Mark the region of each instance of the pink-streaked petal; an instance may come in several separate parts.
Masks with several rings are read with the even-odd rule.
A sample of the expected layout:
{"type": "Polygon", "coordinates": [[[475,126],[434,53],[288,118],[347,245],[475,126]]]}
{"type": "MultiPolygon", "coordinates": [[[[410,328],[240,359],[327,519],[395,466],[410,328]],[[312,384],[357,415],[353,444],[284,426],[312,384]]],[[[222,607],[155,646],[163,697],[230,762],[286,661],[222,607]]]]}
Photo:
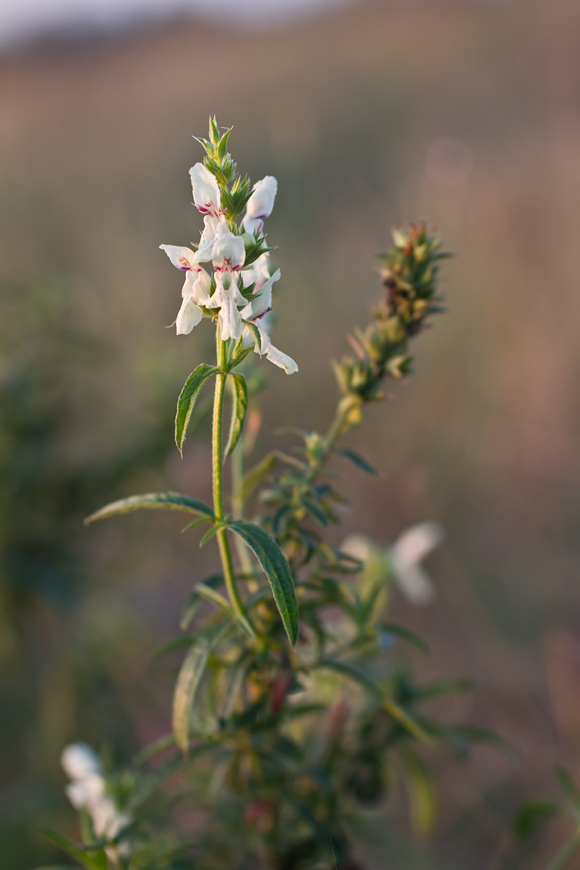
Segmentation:
{"type": "Polygon", "coordinates": [[[161,250],[165,251],[173,265],[181,271],[186,271],[193,267],[195,254],[190,248],[163,244],[159,246],[161,250]]]}
{"type": "Polygon", "coordinates": [[[263,221],[265,218],[269,217],[273,209],[277,190],[277,180],[272,176],[267,176],[257,182],[249,199],[246,208],[246,213],[243,224],[246,231],[253,232],[256,228],[261,229],[261,226],[257,227],[253,222],[257,220],[263,221]]]}
{"type": "Polygon", "coordinates": [[[205,214],[210,214],[216,217],[220,212],[220,191],[215,177],[202,163],[197,162],[189,171],[192,187],[194,202],[199,211],[205,214]]]}
{"type": "Polygon", "coordinates": [[[192,330],[201,320],[203,316],[202,310],[193,300],[191,297],[184,299],[181,306],[176,319],[176,334],[189,334],[192,330]]]}
{"type": "Polygon", "coordinates": [[[241,268],[245,260],[245,247],[243,237],[234,235],[231,231],[220,235],[216,235],[215,243],[213,247],[212,259],[214,267],[218,269],[232,270],[241,268]]]}

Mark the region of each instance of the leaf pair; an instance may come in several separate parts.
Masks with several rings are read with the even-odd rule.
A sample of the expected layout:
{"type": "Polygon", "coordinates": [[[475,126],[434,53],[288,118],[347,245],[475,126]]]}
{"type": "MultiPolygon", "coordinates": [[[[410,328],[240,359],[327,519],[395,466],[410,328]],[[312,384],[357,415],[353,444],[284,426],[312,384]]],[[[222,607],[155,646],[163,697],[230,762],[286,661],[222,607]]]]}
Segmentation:
{"type": "MultiPolygon", "coordinates": [[[[188,377],[183,387],[178,399],[175,423],[175,440],[179,451],[183,456],[183,448],[192,414],[201,391],[210,378],[219,374],[224,374],[219,368],[205,364],[200,364],[188,377]]],[[[229,437],[225,452],[226,456],[230,455],[236,447],[243,428],[248,402],[247,389],[244,375],[229,373],[233,383],[233,411],[229,437]]]]}

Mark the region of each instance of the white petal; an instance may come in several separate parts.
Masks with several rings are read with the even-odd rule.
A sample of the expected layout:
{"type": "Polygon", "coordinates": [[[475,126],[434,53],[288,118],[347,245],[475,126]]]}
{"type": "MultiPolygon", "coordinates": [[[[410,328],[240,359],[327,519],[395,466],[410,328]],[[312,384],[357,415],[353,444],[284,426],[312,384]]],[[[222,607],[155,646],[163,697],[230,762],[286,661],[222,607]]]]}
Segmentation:
{"type": "Polygon", "coordinates": [[[267,281],[261,285],[260,291],[256,293],[242,311],[242,317],[247,320],[253,320],[261,316],[271,309],[272,305],[272,285],[281,278],[281,274],[280,269],[277,269],[275,273],[269,277],[267,281]]]}
{"type": "Polygon", "coordinates": [[[176,319],[176,334],[189,334],[192,330],[202,320],[203,313],[200,307],[194,302],[191,297],[184,299],[181,306],[176,319]]]}
{"type": "Polygon", "coordinates": [[[269,217],[273,209],[275,197],[277,192],[277,182],[275,178],[271,176],[267,176],[257,182],[249,199],[246,208],[246,214],[244,218],[243,225],[247,232],[253,233],[255,229],[261,230],[263,221],[265,218],[269,217]]]}
{"type": "Polygon", "coordinates": [[[269,337],[265,331],[261,329],[259,325],[257,324],[261,337],[261,352],[265,354],[267,359],[277,366],[283,369],[288,374],[292,374],[298,371],[298,366],[294,360],[286,354],[273,346],[269,337]]]}
{"type": "Polygon", "coordinates": [[[191,268],[194,264],[194,251],[186,247],[167,245],[162,244],[158,247],[166,252],[172,263],[175,267],[182,271],[185,271],[191,268]]]}
{"type": "Polygon", "coordinates": [[[65,792],[70,802],[75,809],[79,810],[90,806],[101,798],[104,792],[105,785],[103,777],[94,776],[81,780],[75,780],[65,787],[65,792]]]}
{"type": "Polygon", "coordinates": [[[222,341],[228,338],[239,339],[243,326],[238,306],[244,304],[245,300],[238,289],[237,275],[224,275],[218,270],[215,274],[216,282],[216,290],[205,307],[212,308],[219,308],[220,329],[222,341]],[[233,279],[228,287],[224,287],[224,277],[229,277],[233,279]]]}
{"type": "Polygon", "coordinates": [[[192,273],[194,279],[191,285],[191,299],[195,302],[201,305],[206,305],[210,298],[211,280],[207,272],[203,268],[198,268],[195,273],[192,273]]]}
{"type": "Polygon", "coordinates": [[[434,585],[429,577],[419,565],[411,565],[402,570],[395,569],[394,575],[395,580],[403,596],[412,604],[418,606],[424,606],[430,603],[433,599],[435,595],[434,585]]]}
{"type": "Polygon", "coordinates": [[[197,162],[189,171],[192,187],[194,202],[199,211],[203,213],[215,215],[220,212],[220,191],[215,177],[202,163],[197,162]]]}
{"type": "Polygon", "coordinates": [[[392,560],[402,570],[407,566],[416,565],[441,543],[444,537],[444,531],[441,525],[435,522],[425,522],[412,526],[403,532],[395,542],[390,553],[392,560]]]}
{"type": "Polygon", "coordinates": [[[243,265],[245,258],[245,248],[243,238],[228,232],[223,235],[217,236],[213,247],[212,260],[215,268],[221,268],[238,269],[243,265]]]}
{"type": "Polygon", "coordinates": [[[66,746],[61,755],[61,764],[65,772],[71,780],[81,780],[96,776],[102,776],[103,770],[100,760],[93,748],[87,744],[79,742],[66,746]]]}

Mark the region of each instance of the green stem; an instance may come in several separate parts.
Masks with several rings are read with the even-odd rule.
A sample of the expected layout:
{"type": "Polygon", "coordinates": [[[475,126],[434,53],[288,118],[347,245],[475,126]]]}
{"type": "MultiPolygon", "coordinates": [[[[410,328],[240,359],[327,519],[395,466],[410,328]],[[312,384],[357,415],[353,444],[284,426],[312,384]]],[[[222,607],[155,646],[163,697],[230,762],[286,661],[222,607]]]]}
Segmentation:
{"type": "Polygon", "coordinates": [[[315,462],[311,467],[307,477],[307,483],[312,484],[325,465],[338,439],[349,427],[347,422],[348,418],[354,407],[354,400],[344,398],[339,404],[332,423],[325,438],[324,446],[315,462]]]}
{"type": "MultiPolygon", "coordinates": [[[[231,456],[232,486],[232,511],[235,519],[243,519],[243,510],[244,506],[243,497],[244,455],[244,433],[242,432],[237,445],[231,456]]],[[[235,541],[236,550],[242,571],[247,576],[247,585],[250,592],[255,592],[259,588],[255,578],[253,564],[248,549],[240,537],[236,536],[235,541]]]]}
{"type": "MultiPolygon", "coordinates": [[[[219,522],[224,519],[222,476],[222,427],[225,384],[227,376],[224,370],[226,366],[227,356],[227,343],[221,340],[220,328],[218,323],[216,334],[217,366],[222,370],[216,377],[213,414],[212,443],[212,464],[214,513],[219,522]]],[[[244,615],[244,605],[236,584],[230,548],[226,529],[222,528],[217,533],[217,537],[225,582],[229,598],[236,615],[244,615]]]]}

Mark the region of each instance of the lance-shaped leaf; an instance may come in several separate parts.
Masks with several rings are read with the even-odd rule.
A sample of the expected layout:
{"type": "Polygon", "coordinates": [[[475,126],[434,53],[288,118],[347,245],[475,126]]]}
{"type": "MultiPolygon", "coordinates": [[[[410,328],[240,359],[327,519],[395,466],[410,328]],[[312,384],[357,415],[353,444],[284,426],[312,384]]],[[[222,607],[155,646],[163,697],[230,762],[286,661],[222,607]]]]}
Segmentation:
{"type": "Polygon", "coordinates": [[[193,371],[187,379],[178,398],[177,409],[175,423],[175,438],[176,444],[181,454],[183,451],[183,445],[185,440],[190,419],[198,397],[203,387],[210,377],[219,373],[220,369],[206,364],[201,364],[193,371]]]}
{"type": "Polygon", "coordinates": [[[293,578],[287,561],[279,546],[267,532],[256,524],[242,520],[236,520],[230,523],[230,529],[236,533],[253,552],[270,583],[273,595],[291,644],[295,645],[298,635],[298,610],[293,578]]]}
{"type": "Polygon", "coordinates": [[[370,474],[375,476],[379,476],[379,471],[352,448],[345,447],[343,448],[337,448],[333,451],[338,455],[349,460],[358,467],[370,474]]]}
{"type": "Polygon", "coordinates": [[[108,864],[105,852],[101,849],[88,851],[85,848],[77,846],[65,837],[50,828],[42,827],[38,830],[54,844],[74,858],[88,870],[107,870],[108,864]]]}
{"type": "Polygon", "coordinates": [[[229,456],[235,448],[242,432],[248,404],[248,396],[246,382],[245,378],[243,374],[232,374],[233,394],[233,404],[231,424],[228,441],[225,451],[225,455],[229,456]]]}
{"type": "Polygon", "coordinates": [[[116,501],[102,508],[85,519],[85,525],[98,520],[138,510],[147,509],[153,509],[174,510],[200,514],[214,519],[214,513],[208,505],[192,497],[172,492],[159,492],[134,496],[116,501]]]}
{"type": "Polygon", "coordinates": [[[173,729],[176,743],[182,750],[185,755],[188,750],[191,713],[196,694],[204,674],[212,650],[230,628],[228,623],[221,623],[200,634],[186,656],[179,673],[174,694],[173,707],[173,729]]]}
{"type": "Polygon", "coordinates": [[[430,834],[434,827],[436,816],[436,794],[432,776],[423,761],[413,752],[408,750],[399,752],[399,758],[405,768],[404,779],[409,799],[413,824],[416,832],[419,836],[426,836],[430,834]]]}

